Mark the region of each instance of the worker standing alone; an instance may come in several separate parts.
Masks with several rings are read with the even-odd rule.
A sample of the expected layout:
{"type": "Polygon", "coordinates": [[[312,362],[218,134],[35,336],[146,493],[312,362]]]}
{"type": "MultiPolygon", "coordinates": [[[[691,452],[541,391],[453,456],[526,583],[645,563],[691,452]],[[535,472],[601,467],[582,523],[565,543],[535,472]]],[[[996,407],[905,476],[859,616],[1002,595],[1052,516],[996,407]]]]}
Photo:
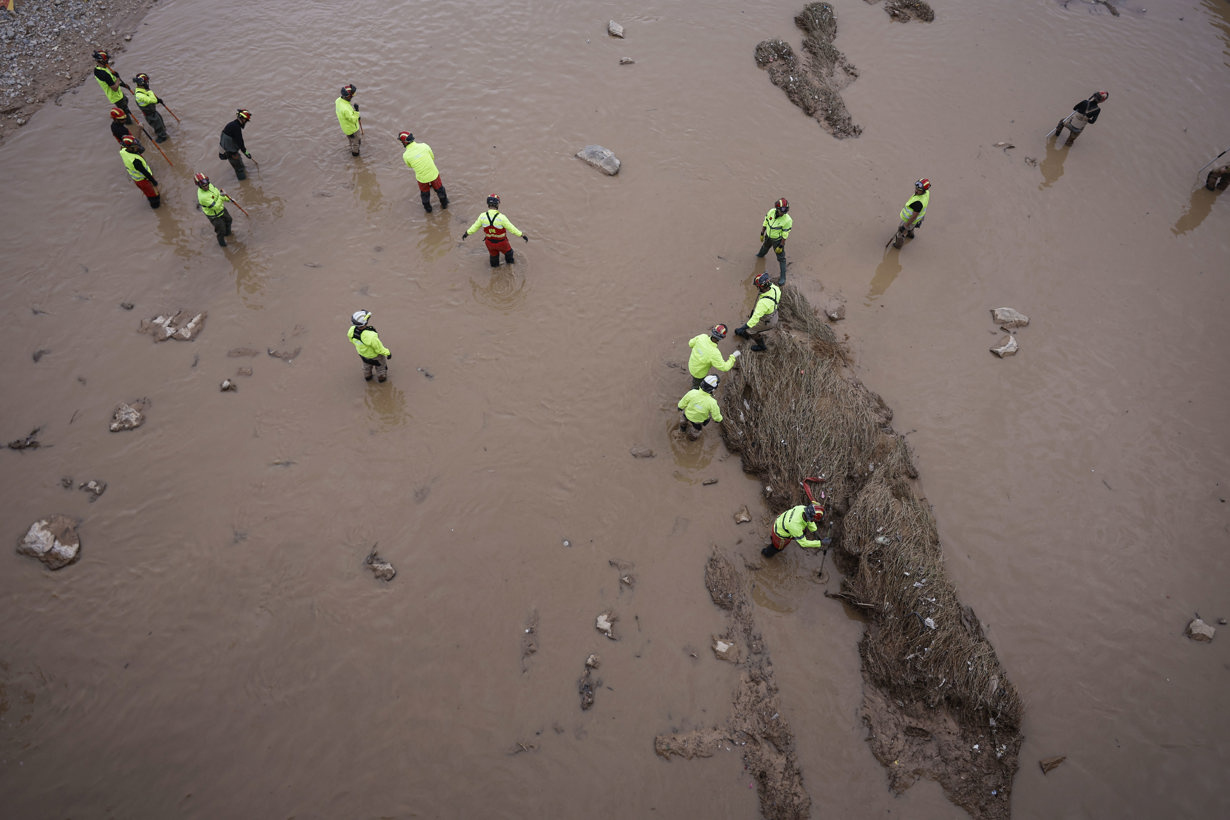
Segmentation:
{"type": "Polygon", "coordinates": [[[235,118],[224,127],[220,135],[219,159],[227,159],[235,171],[238,180],[246,180],[246,169],[241,154],[251,160],[251,154],[246,148],[243,133],[244,128],[251,118],[251,113],[245,109],[237,109],[235,118]]]}
{"type": "Polygon", "coordinates": [[[776,201],[773,206],[767,213],[762,225],[761,235],[762,245],[756,257],[763,258],[772,247],[778,262],[780,275],[776,283],[780,286],[785,285],[787,262],[784,251],[785,242],[789,235],[792,228],[792,219],[789,215],[789,203],[784,197],[776,201]]]}
{"type": "Polygon", "coordinates": [[[335,102],[335,111],[341,130],[347,138],[352,156],[360,156],[362,137],[360,122],[361,117],[358,104],[353,102],[353,98],[358,88],[352,84],[348,84],[341,89],[340,95],[335,102]]]}
{"type": "Polygon", "coordinates": [[[503,253],[506,261],[509,265],[515,264],[515,253],[507,237],[509,232],[522,238],[527,244],[530,239],[499,211],[501,198],[496,194],[492,194],[487,197],[487,210],[479,214],[475,221],[461,236],[462,241],[481,228],[484,233],[484,241],[489,252],[490,266],[495,268],[500,266],[500,254],[503,253]]]}
{"type": "Polygon", "coordinates": [[[778,516],[772,527],[770,544],[761,550],[764,557],[774,557],[792,541],[796,541],[800,547],[809,548],[827,547],[827,539],[809,537],[817,533],[818,527],[817,521],[823,516],[823,509],[817,504],[809,503],[794,507],[778,516]]]}
{"type": "Polygon", "coordinates": [[[155,131],[155,142],[162,143],[168,139],[165,123],[157,108],[161,100],[149,87],[150,78],[147,74],[142,73],[135,76],[133,81],[136,87],[134,91],[134,97],[146,120],[155,131]]]}
{"type": "Polygon", "coordinates": [[[145,148],[132,137],[125,137],[122,141],[123,146],[120,151],[120,156],[130,177],[146,197],[151,209],[157,209],[160,205],[160,194],[158,190],[158,184],[148,165],[141,157],[145,148]]]}
{"type": "Polygon", "coordinates": [[[430,193],[432,189],[436,190],[441,209],[448,209],[448,198],[437,167],[434,160],[434,153],[428,144],[415,141],[414,135],[408,131],[401,131],[398,136],[399,140],[405,148],[403,158],[404,164],[414,172],[420,192],[421,201],[426,212],[431,213],[433,209],[430,200],[430,193]]]}
{"type": "Polygon", "coordinates": [[[1098,119],[1101,110],[1099,104],[1106,101],[1110,93],[1103,91],[1092,93],[1089,98],[1081,101],[1074,105],[1072,113],[1059,122],[1053,136],[1058,138],[1066,125],[1070,133],[1065,145],[1070,146],[1080,135],[1086,126],[1093,123],[1098,119]]]}
{"type": "Polygon", "coordinates": [[[691,352],[688,364],[688,369],[692,377],[692,385],[693,389],[701,387],[704,379],[709,373],[711,367],[726,373],[732,368],[742,353],[738,349],[724,360],[716,344],[727,336],[727,326],[719,323],[711,328],[708,332],[697,335],[688,342],[691,352]]]}
{"type": "Polygon", "coordinates": [[[371,381],[374,372],[379,382],[385,382],[388,374],[387,360],[391,358],[391,353],[382,343],[375,328],[368,323],[372,315],[370,311],[360,310],[352,314],[352,326],[348,329],[347,336],[354,345],[363,363],[363,373],[365,381],[371,381]]]}
{"type": "Polygon", "coordinates": [[[915,181],[913,195],[909,198],[901,210],[899,216],[901,221],[892,240],[894,247],[900,249],[903,245],[905,238],[914,239],[916,230],[920,229],[926,214],[929,203],[931,182],[927,177],[915,181]]]}
{"type": "Polygon", "coordinates": [[[223,191],[212,184],[207,176],[202,173],[195,173],[194,181],[198,188],[197,194],[198,204],[204,214],[209,220],[215,231],[218,244],[224,248],[227,244],[225,237],[231,234],[232,218],[225,206],[225,202],[231,201],[230,197],[223,191]]]}

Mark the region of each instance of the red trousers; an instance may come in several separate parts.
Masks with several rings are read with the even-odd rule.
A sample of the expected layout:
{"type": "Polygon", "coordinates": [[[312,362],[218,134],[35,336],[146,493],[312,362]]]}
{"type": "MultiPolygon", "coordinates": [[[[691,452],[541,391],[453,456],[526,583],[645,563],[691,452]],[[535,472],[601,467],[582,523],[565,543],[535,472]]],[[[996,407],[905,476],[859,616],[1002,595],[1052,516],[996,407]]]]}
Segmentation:
{"type": "Polygon", "coordinates": [[[433,181],[425,183],[421,182],[417,182],[420,192],[424,193],[432,189],[439,190],[442,186],[441,178],[438,175],[433,181]]]}
{"type": "Polygon", "coordinates": [[[159,195],[154,185],[148,180],[134,180],[134,183],[148,198],[153,199],[158,197],[159,195]]]}

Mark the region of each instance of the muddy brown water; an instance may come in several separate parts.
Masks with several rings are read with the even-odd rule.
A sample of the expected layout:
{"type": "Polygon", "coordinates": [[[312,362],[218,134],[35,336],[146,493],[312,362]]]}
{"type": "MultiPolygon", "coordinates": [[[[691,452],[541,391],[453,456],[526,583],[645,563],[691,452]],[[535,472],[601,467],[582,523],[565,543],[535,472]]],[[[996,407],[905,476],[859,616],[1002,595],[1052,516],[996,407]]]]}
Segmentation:
{"type": "MultiPolygon", "coordinates": [[[[958,592],[977,612],[1028,709],[1012,808],[1016,817],[1225,817],[1230,718],[1223,699],[1230,641],[1197,646],[1180,635],[1190,616],[1228,617],[1226,371],[1230,199],[1196,190],[1196,170],[1230,143],[1230,12],[1221,0],[1161,3],[1115,16],[1083,3],[940,4],[934,24],[896,24],[863,0],[838,2],[838,45],[861,74],[842,94],[864,135],[838,143],[790,105],[751,60],[756,42],[781,35],[797,45],[796,2],[631,5],[451,3],[417,7],[159,2],[116,62],[126,77],[145,70],[174,109],[163,208],[151,213],[124,173],[93,80],[44,109],[0,148],[4,196],[3,439],[43,426],[41,450],[0,453],[3,530],[12,544],[34,518],[58,511],[81,517],[82,561],[54,575],[8,550],[0,580],[0,791],[9,817],[756,817],[759,808],[736,749],[696,762],[655,758],[653,735],[723,722],[736,674],[707,649],[723,620],[702,586],[710,545],[752,558],[768,530],[757,486],[711,432],[695,447],[670,438],[687,339],[715,321],[738,324],[749,305],[758,223],[775,197],[792,200],[791,281],[811,296],[842,294],[858,375],[889,402],[913,446],[958,592]],[[514,270],[491,274],[478,238],[456,245],[492,190],[530,241],[514,270]],[[394,138],[405,127],[434,148],[453,207],[425,216],[394,138]],[[344,330],[356,308],[367,308],[394,356],[389,384],[366,386],[344,330]],[[206,171],[247,209],[224,252],[193,205],[192,170],[206,171]],[[238,105],[254,111],[247,140],[260,168],[241,184],[216,156],[216,134],[238,105]],[[1069,151],[1047,145],[1045,130],[1096,87],[1112,92],[1102,117],[1069,151]],[[935,182],[927,227],[900,252],[882,250],[915,177],[935,182]],[[182,307],[210,312],[198,341],[155,344],[135,331],[140,319],[182,307]],[[331,110],[338,87],[355,82],[367,132],[363,158],[351,160],[331,110]],[[995,360],[988,309],[1006,304],[1032,316],[1015,359],[995,360]],[[149,422],[136,432],[106,432],[113,406],[149,396],[149,422]],[[594,709],[581,713],[575,685],[590,651],[603,655],[594,709]],[[613,148],[625,165],[610,179],[572,157],[589,142],[613,148]],[[227,358],[229,348],[303,347],[296,360],[227,358]],[[521,626],[536,609],[541,649],[520,670],[521,626]],[[383,586],[361,565],[374,543],[399,574],[383,586]],[[62,476],[110,483],[97,503],[59,486],[62,476]],[[610,606],[619,617],[616,644],[594,632],[593,617],[610,606]],[[637,585],[623,590],[610,558],[633,562],[637,585]],[[1044,777],[1035,761],[1063,753],[1068,761],[1044,777]],[[738,527],[731,515],[746,502],[757,520],[738,527]],[[237,394],[216,388],[246,365],[237,394]],[[625,25],[626,40],[606,37],[608,18],[625,25]],[[654,460],[629,457],[633,445],[655,448],[654,460]]],[[[819,560],[793,552],[755,576],[755,601],[818,817],[964,817],[928,782],[895,799],[864,740],[856,643],[862,628],[807,575],[819,560]]]]}

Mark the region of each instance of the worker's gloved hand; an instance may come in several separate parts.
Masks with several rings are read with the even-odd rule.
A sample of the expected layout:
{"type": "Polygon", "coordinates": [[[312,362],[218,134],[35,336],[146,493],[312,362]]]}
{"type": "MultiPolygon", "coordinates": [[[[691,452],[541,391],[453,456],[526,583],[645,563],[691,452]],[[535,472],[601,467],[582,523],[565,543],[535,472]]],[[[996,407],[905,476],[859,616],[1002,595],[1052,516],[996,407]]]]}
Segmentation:
{"type": "Polygon", "coordinates": [[[250,152],[249,152],[245,150],[243,153],[246,158],[250,159],[252,158],[250,152]]]}
{"type": "Polygon", "coordinates": [[[765,232],[762,230],[760,234],[760,238],[762,242],[764,241],[765,237],[765,232]]]}
{"type": "Polygon", "coordinates": [[[525,242],[527,243],[529,242],[529,238],[528,235],[523,235],[522,237],[525,242]]]}
{"type": "Polygon", "coordinates": [[[734,331],[736,335],[745,338],[749,336],[746,324],[738,328],[734,331]]]}
{"type": "Polygon", "coordinates": [[[356,112],[359,111],[359,105],[356,103],[352,103],[353,107],[353,108],[356,112]]]}
{"type": "Polygon", "coordinates": [[[741,352],[740,350],[736,350],[732,352],[731,357],[735,359],[737,359],[741,356],[741,352]]]}
{"type": "Polygon", "coordinates": [[[392,356],[392,353],[390,352],[391,353],[385,354],[386,359],[387,359],[391,360],[392,356]]]}
{"type": "Polygon", "coordinates": [[[831,545],[832,541],[832,537],[825,537],[827,538],[822,538],[820,542],[822,546],[826,549],[831,545]]]}
{"type": "Polygon", "coordinates": [[[469,234],[467,232],[463,232],[460,239],[464,241],[467,238],[469,234]]]}
{"type": "Polygon", "coordinates": [[[775,557],[779,551],[771,544],[761,550],[761,555],[767,558],[775,557]]]}
{"type": "Polygon", "coordinates": [[[775,244],[774,249],[776,254],[782,254],[784,251],[784,243],[780,242],[775,244]]]}

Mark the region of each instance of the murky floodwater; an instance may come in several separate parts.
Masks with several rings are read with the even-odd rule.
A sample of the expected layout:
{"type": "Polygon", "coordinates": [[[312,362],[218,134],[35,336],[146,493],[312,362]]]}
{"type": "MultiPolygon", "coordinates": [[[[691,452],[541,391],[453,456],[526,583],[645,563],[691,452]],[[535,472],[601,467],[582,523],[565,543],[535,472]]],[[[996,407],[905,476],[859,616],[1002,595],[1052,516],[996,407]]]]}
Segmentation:
{"type": "MultiPolygon", "coordinates": [[[[46,108],[0,150],[4,189],[4,440],[43,425],[44,450],[0,453],[0,507],[10,544],[36,517],[58,511],[82,517],[83,560],[54,575],[9,551],[0,580],[0,792],[11,817],[754,817],[758,806],[737,752],[693,763],[654,757],[654,733],[723,722],[736,674],[706,648],[723,621],[701,585],[710,545],[753,557],[767,531],[757,489],[711,433],[698,447],[670,440],[687,339],[715,321],[738,323],[747,307],[759,221],[775,197],[792,200],[791,279],[810,295],[842,294],[859,375],[889,402],[914,448],[958,591],[977,611],[1028,707],[1013,808],[1017,817],[1214,817],[1230,812],[1220,781],[1230,761],[1230,716],[1222,700],[1230,642],[1195,645],[1180,635],[1187,618],[1229,616],[1226,406],[1228,200],[1196,189],[1196,170],[1230,143],[1230,12],[1221,0],[1161,3],[1115,17],[1080,2],[938,3],[936,23],[899,25],[861,0],[838,1],[839,46],[862,74],[843,95],[864,136],[838,143],[790,106],[751,61],[759,39],[799,39],[790,20],[802,3],[518,4],[347,5],[160,2],[116,63],[126,77],[144,70],[184,122],[171,125],[162,209],[151,213],[122,169],[93,80],[46,108]],[[457,241],[493,190],[531,243],[519,245],[516,271],[491,273],[479,240],[457,241]],[[453,207],[424,215],[394,135],[406,127],[434,149],[453,207]],[[393,354],[391,383],[366,386],[344,330],[356,308],[367,308],[393,354]],[[191,172],[206,171],[246,209],[225,252],[194,205],[191,172]],[[239,105],[254,111],[246,136],[259,168],[240,184],[216,154],[217,133],[239,105]],[[1111,90],[1102,118],[1068,151],[1047,144],[1045,130],[1095,88],[1111,90]],[[926,229],[901,252],[882,250],[915,177],[935,182],[926,229]],[[197,342],[155,344],[135,331],[140,319],[179,307],[210,312],[197,342]],[[362,159],[350,158],[331,110],[338,87],[356,83],[367,135],[362,159]],[[988,309],[1007,304],[1032,316],[1015,359],[995,360],[988,309]],[[113,406],[149,396],[149,422],[133,433],[106,432],[113,406]],[[591,650],[603,655],[596,708],[581,713],[575,683],[591,650]],[[624,170],[608,179],[571,156],[595,141],[616,150],[624,170]],[[400,574],[381,587],[360,564],[374,543],[400,574]],[[520,669],[521,624],[537,609],[542,649],[520,669]],[[234,347],[303,349],[295,360],[227,358],[234,347]],[[64,476],[110,482],[97,503],[59,485],[64,476]],[[613,606],[620,642],[595,633],[593,616],[613,606]],[[242,365],[255,370],[232,395],[216,389],[242,365]],[[635,588],[622,587],[611,558],[634,563],[635,588]],[[1044,777],[1035,760],[1063,753],[1068,762],[1044,777]],[[737,527],[731,514],[747,502],[758,523],[737,527]],[[606,37],[610,17],[626,26],[625,41],[606,37]],[[652,446],[656,459],[632,459],[632,445],[652,446]]],[[[962,817],[932,783],[893,799],[862,737],[856,623],[804,573],[814,559],[793,553],[757,577],[760,615],[818,817],[962,817]]]]}

